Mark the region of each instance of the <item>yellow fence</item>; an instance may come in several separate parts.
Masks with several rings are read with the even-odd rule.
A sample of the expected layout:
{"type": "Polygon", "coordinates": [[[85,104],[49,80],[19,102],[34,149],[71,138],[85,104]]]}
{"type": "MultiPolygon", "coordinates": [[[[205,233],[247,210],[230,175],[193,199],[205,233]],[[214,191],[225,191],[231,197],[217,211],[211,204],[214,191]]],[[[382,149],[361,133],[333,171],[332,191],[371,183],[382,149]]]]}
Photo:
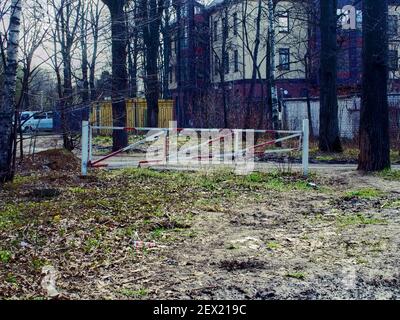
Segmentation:
{"type": "MultiPolygon", "coordinates": [[[[147,104],[145,99],[129,99],[126,101],[127,119],[126,127],[132,128],[133,127],[147,127],[147,104]]],[[[113,126],[112,107],[111,101],[105,101],[103,102],[93,104],[90,117],[90,121],[92,125],[109,127],[113,126]]],[[[173,104],[173,100],[159,100],[158,128],[168,128],[169,122],[174,120],[173,104]]],[[[101,130],[99,134],[110,134],[111,130],[101,130]]]]}

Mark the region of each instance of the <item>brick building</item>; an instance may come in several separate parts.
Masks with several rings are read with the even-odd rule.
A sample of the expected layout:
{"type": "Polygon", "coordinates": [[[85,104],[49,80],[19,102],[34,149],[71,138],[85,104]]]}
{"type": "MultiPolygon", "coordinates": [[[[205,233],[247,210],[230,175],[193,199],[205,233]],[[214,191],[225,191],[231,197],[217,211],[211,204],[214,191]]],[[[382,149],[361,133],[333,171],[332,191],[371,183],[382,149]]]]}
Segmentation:
{"type": "MultiPolygon", "coordinates": [[[[176,16],[171,28],[172,36],[169,79],[169,88],[175,102],[177,118],[180,126],[244,126],[250,115],[255,119],[262,118],[267,114],[268,84],[271,75],[269,45],[269,18],[268,1],[262,1],[260,6],[257,0],[215,0],[205,6],[194,0],[175,0],[174,5],[176,16]],[[227,113],[229,118],[223,120],[227,113]]],[[[276,85],[280,98],[285,99],[303,97],[307,94],[319,96],[319,48],[320,38],[318,24],[318,0],[276,0],[274,25],[275,49],[274,60],[276,85]]],[[[362,25],[362,9],[358,1],[352,8],[353,0],[338,0],[338,91],[339,95],[355,95],[360,92],[361,78],[362,25]],[[354,16],[354,23],[350,18],[354,16]]],[[[400,12],[400,0],[389,0],[389,39],[390,73],[389,92],[400,92],[400,75],[398,63],[400,38],[398,21],[400,12]]],[[[268,124],[260,122],[250,124],[254,126],[264,126],[268,124]]]]}

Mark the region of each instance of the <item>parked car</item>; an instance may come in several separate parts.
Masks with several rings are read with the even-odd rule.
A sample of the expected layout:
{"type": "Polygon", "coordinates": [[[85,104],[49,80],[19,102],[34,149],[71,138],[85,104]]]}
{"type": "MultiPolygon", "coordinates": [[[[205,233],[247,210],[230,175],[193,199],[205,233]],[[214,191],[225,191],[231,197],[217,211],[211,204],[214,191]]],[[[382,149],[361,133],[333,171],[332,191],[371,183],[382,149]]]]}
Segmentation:
{"type": "Polygon", "coordinates": [[[27,133],[35,131],[53,131],[53,112],[43,112],[29,111],[25,111],[21,113],[21,128],[22,132],[27,133]]]}

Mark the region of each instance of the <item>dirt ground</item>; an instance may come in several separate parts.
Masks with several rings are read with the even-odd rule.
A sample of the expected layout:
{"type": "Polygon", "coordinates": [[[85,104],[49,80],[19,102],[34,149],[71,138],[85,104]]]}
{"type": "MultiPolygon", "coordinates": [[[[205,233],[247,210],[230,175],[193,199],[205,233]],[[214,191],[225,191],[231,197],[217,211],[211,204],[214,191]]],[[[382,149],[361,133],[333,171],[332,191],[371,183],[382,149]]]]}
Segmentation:
{"type": "Polygon", "coordinates": [[[159,172],[143,169],[100,171],[87,178],[79,177],[76,171],[24,174],[0,190],[0,298],[46,299],[51,297],[61,299],[400,299],[400,176],[398,171],[377,175],[365,175],[352,171],[317,173],[306,179],[293,172],[255,173],[248,176],[237,176],[229,171],[203,172],[159,172]],[[49,273],[53,273],[53,292],[48,289],[49,273]]]}

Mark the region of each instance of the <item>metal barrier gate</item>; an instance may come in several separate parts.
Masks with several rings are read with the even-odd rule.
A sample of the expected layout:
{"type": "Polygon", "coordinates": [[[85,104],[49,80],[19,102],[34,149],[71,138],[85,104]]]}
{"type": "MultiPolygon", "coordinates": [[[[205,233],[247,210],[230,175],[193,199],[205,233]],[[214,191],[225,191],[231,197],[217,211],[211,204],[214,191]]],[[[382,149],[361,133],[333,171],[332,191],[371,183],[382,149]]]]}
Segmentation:
{"type": "Polygon", "coordinates": [[[304,175],[308,175],[309,167],[309,125],[308,120],[303,120],[303,126],[302,131],[264,130],[242,129],[207,129],[177,128],[173,126],[169,128],[139,128],[92,126],[85,120],[82,125],[82,175],[87,175],[88,168],[113,167],[121,167],[120,163],[109,163],[110,159],[118,157],[125,160],[129,166],[150,166],[154,164],[162,165],[177,164],[187,162],[215,163],[222,160],[232,159],[230,160],[252,161],[267,154],[286,153],[296,150],[302,150],[302,170],[304,175]],[[129,145],[119,150],[93,157],[93,132],[105,130],[124,130],[132,135],[135,139],[129,145]],[[261,135],[273,135],[275,138],[259,143],[254,143],[254,134],[261,135]],[[298,140],[298,146],[290,145],[284,149],[280,144],[294,139],[298,140]],[[139,154],[146,153],[146,159],[130,160],[133,156],[138,157],[138,147],[140,150],[139,154]],[[272,145],[273,149],[263,150],[272,145]],[[201,139],[197,139],[200,133],[201,139]],[[153,159],[150,155],[155,155],[153,159]]]}

